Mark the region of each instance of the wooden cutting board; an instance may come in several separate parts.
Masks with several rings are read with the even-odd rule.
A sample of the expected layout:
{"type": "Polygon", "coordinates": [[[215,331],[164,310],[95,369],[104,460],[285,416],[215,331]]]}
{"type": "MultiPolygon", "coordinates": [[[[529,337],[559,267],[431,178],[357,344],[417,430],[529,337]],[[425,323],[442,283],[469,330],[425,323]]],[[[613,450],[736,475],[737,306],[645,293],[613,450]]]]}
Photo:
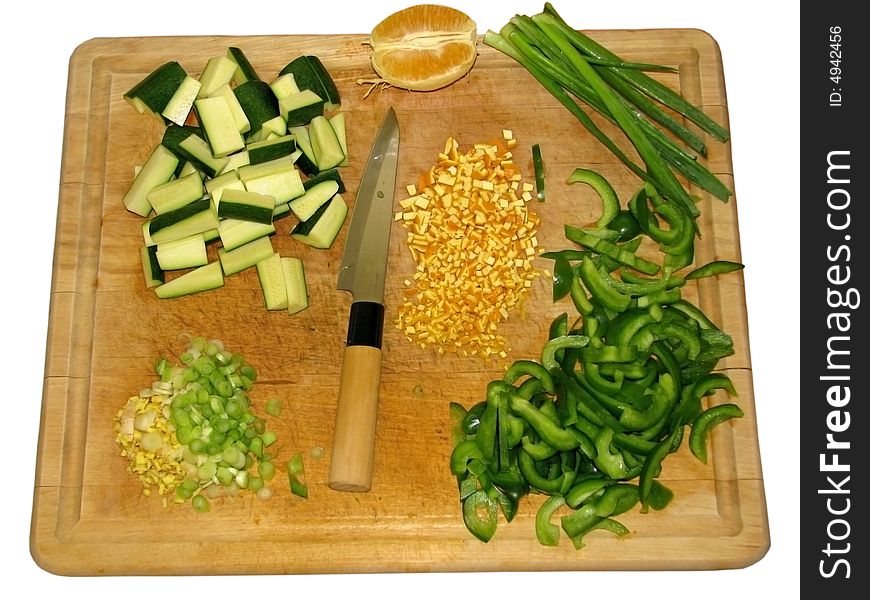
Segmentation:
{"type": "MultiPolygon", "coordinates": [[[[506,365],[420,350],[393,327],[404,279],[414,271],[399,225],[393,232],[386,295],[387,311],[373,490],[362,494],[333,492],[326,483],[349,296],[334,289],[345,230],[329,251],[308,249],[288,238],[290,219],[282,221],[273,242],[278,252],[305,260],[311,308],[297,315],[266,311],[254,269],[228,278],[222,289],[165,302],[144,287],[139,258],[142,219],[126,211],[120,199],[161,133],[162,125],[133,111],[121,94],[160,64],[175,58],[193,75],[232,44],[242,48],[265,80],[301,53],[318,54],[337,81],[347,115],[350,164],[342,170],[351,208],[370,142],[388,106],[396,108],[402,132],[398,195],[431,166],[450,135],[464,146],[500,137],[503,129],[511,129],[519,142],[515,155],[527,180],[533,181],[530,145],[540,143],[548,171],[548,199],[531,207],[541,216],[540,245],[553,250],[571,246],[563,237],[562,225],[593,222],[600,207],[589,191],[562,183],[575,166],[593,167],[609,178],[623,200],[636,190],[639,183],[518,65],[481,43],[476,65],[465,79],[439,92],[417,93],[391,89],[369,91],[356,80],[372,76],[363,35],[94,39],[78,47],[70,62],[43,401],[34,496],[31,545],[34,558],[47,571],[71,575],[533,570],[723,569],[744,567],[760,559],[770,545],[756,425],[743,279],[740,273],[686,287],[686,295],[734,337],[736,353],[719,364],[735,383],[746,417],[714,431],[710,465],[702,465],[684,450],[668,459],[662,480],[677,496],[662,513],[623,515],[631,534],[622,540],[603,532],[588,535],[586,548],[576,552],[566,538],[556,549],[539,545],[534,536],[534,513],[542,497],[525,498],[514,522],[503,524],[490,544],[482,544],[466,532],[448,459],[451,450],[448,402],[470,405],[484,398],[485,385],[506,365]],[[260,370],[252,395],[257,403],[275,395],[285,400],[275,450],[280,460],[304,451],[310,499],[293,497],[279,475],[276,497],[265,503],[246,495],[215,502],[209,514],[197,514],[186,504],[162,508],[158,498],[145,498],[115,444],[112,420],[127,398],[152,381],[154,359],[183,351],[185,334],[219,338],[260,370]],[[315,448],[325,449],[322,459],[310,455],[315,448]]],[[[627,59],[679,66],[680,73],[661,78],[726,126],[728,114],[721,59],[716,41],[699,30],[594,31],[591,35],[627,59]]],[[[512,346],[507,360],[538,357],[550,321],[566,307],[552,304],[550,280],[537,279],[524,315],[514,314],[502,327],[512,346]]],[[[704,198],[697,261],[740,258],[736,197],[727,204],[704,198]]],[[[733,187],[730,146],[710,140],[708,165],[733,187]]]]}

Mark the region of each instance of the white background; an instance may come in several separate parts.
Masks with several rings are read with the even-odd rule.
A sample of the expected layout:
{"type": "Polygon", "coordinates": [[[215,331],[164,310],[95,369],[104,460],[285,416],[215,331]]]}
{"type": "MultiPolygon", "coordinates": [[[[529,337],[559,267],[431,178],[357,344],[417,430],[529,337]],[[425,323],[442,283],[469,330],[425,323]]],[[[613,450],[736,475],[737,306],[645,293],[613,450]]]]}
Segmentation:
{"type": "MultiPolygon", "coordinates": [[[[594,598],[594,593],[643,594],[671,598],[752,598],[774,584],[778,598],[798,598],[799,504],[798,489],[799,367],[799,4],[786,2],[717,2],[666,0],[623,0],[619,2],[581,2],[556,0],[555,5],[569,23],[580,29],[637,28],[700,28],[719,42],[723,58],[731,127],[733,160],[746,284],[755,393],[772,547],[759,563],[741,570],[715,572],[442,574],[185,578],[62,578],[44,572],[32,561],[28,546],[33,480],[42,389],[68,60],[76,46],[93,37],[225,34],[367,33],[383,17],[411,3],[406,1],[283,1],[137,2],[80,0],[71,3],[24,1],[4,10],[2,91],[0,95],[2,173],[0,231],[0,261],[3,265],[2,326],[3,411],[8,420],[0,435],[3,490],[0,530],[0,573],[5,589],[38,596],[56,593],[66,598],[153,598],[155,594],[231,597],[235,592],[283,598],[332,597],[337,594],[417,598],[474,597],[479,594],[516,598],[557,593],[594,598]]],[[[535,14],[544,4],[537,0],[465,1],[444,2],[462,9],[476,21],[480,32],[501,27],[514,13],[535,14]]]]}

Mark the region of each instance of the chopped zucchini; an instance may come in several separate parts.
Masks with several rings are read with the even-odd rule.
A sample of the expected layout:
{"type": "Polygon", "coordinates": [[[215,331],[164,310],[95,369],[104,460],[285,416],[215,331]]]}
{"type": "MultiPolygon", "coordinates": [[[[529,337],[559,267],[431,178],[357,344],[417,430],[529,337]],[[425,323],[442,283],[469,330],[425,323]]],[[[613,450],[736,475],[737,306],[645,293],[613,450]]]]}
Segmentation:
{"type": "Polygon", "coordinates": [[[309,187],[303,195],[289,202],[289,207],[300,221],[305,221],[312,217],[317,210],[324,204],[330,200],[338,191],[338,184],[335,180],[327,179],[313,186],[309,187]]]}
{"type": "Polygon", "coordinates": [[[152,288],[165,283],[165,274],[158,261],[156,253],[157,249],[156,245],[149,246],[144,244],[140,249],[140,256],[143,269],[145,284],[147,288],[152,288]]]}
{"type": "Polygon", "coordinates": [[[296,143],[295,138],[291,135],[284,135],[257,142],[247,143],[247,150],[249,157],[249,164],[258,164],[291,155],[296,149],[296,143]]]}
{"type": "Polygon", "coordinates": [[[212,207],[210,199],[203,198],[175,210],[154,216],[148,223],[148,234],[152,242],[158,244],[169,241],[180,239],[197,233],[201,233],[218,228],[219,224],[218,218],[212,207]]]}
{"type": "Polygon", "coordinates": [[[316,160],[312,146],[308,126],[288,127],[288,132],[293,135],[296,141],[297,147],[302,153],[295,162],[301,171],[307,175],[312,175],[317,174],[320,170],[317,165],[316,160]]]}
{"type": "Polygon", "coordinates": [[[310,123],[313,118],[324,114],[324,100],[312,90],[307,89],[285,97],[279,100],[279,110],[288,127],[293,127],[303,125],[310,123]]]}
{"type": "Polygon", "coordinates": [[[237,47],[229,47],[227,57],[237,64],[237,68],[233,76],[234,83],[239,86],[249,81],[256,81],[260,79],[252,65],[242,50],[237,47]]]}
{"type": "Polygon", "coordinates": [[[310,90],[325,100],[325,110],[331,111],[337,109],[340,105],[339,94],[333,80],[321,62],[316,56],[302,55],[293,60],[280,71],[279,76],[290,73],[294,75],[295,81],[300,90],[310,90]]]}
{"type": "Polygon", "coordinates": [[[154,288],[156,295],[160,298],[174,298],[217,288],[224,285],[224,277],[220,261],[215,261],[198,267],[154,288]]]}
{"type": "Polygon", "coordinates": [[[228,172],[208,180],[205,182],[204,186],[212,202],[214,210],[217,212],[219,209],[219,202],[224,191],[228,189],[245,190],[245,186],[240,180],[236,171],[228,171],[228,172]]]}
{"type": "Polygon", "coordinates": [[[227,250],[221,247],[218,251],[219,258],[225,275],[231,275],[253,266],[258,262],[271,255],[274,251],[270,237],[264,236],[247,243],[232,250],[227,250]]]}
{"type": "Polygon", "coordinates": [[[281,261],[286,289],[287,303],[287,310],[290,315],[295,314],[309,307],[307,284],[302,260],[296,257],[282,257],[281,261]]]}
{"type": "Polygon", "coordinates": [[[171,180],[179,164],[179,158],[161,143],[153,149],[151,154],[134,179],[131,186],[123,197],[123,202],[128,211],[146,217],[151,213],[152,209],[147,197],[148,193],[154,188],[171,180]]]}
{"type": "Polygon", "coordinates": [[[203,197],[205,190],[201,175],[195,169],[193,172],[157,186],[148,193],[147,198],[155,213],[160,214],[179,208],[203,197]]]}
{"type": "Polygon", "coordinates": [[[329,121],[335,133],[345,157],[343,161],[338,165],[343,167],[348,166],[348,150],[346,132],[346,121],[345,112],[336,112],[333,116],[329,117],[329,121]]]}
{"type": "Polygon", "coordinates": [[[300,242],[316,248],[325,249],[330,247],[337,236],[346,218],[348,211],[347,205],[340,194],[336,193],[330,201],[321,206],[315,214],[306,221],[298,223],[291,232],[290,236],[300,242]]]}
{"type": "Polygon", "coordinates": [[[250,135],[257,134],[265,123],[280,115],[278,101],[268,83],[258,80],[250,80],[234,88],[234,92],[250,124],[250,135]]]}
{"type": "Polygon", "coordinates": [[[333,168],[319,173],[304,181],[303,185],[306,191],[311,187],[325,180],[333,180],[337,182],[338,186],[338,193],[345,193],[346,189],[340,174],[337,168],[333,168]]]}
{"type": "Polygon", "coordinates": [[[247,190],[239,190],[230,188],[223,191],[218,207],[218,217],[222,219],[229,218],[266,224],[271,224],[275,202],[275,197],[247,190]]]}
{"type": "Polygon", "coordinates": [[[230,251],[259,238],[268,236],[276,232],[276,230],[273,224],[267,224],[235,219],[224,219],[220,221],[218,229],[223,249],[230,251]]]}
{"type": "Polygon", "coordinates": [[[197,116],[203,128],[207,142],[211,148],[212,155],[216,158],[223,158],[232,153],[244,148],[245,144],[244,140],[238,129],[232,110],[225,97],[219,96],[197,99],[194,104],[197,116]]]}
{"type": "Polygon", "coordinates": [[[140,113],[149,113],[156,116],[160,116],[188,75],[182,66],[176,61],[169,61],[156,68],[132,88],[123,95],[124,99],[140,113]]]}
{"type": "Polygon", "coordinates": [[[208,260],[205,239],[200,233],[188,237],[159,244],[156,247],[156,256],[160,267],[164,270],[176,270],[201,266],[207,264],[208,260]]]}
{"type": "Polygon", "coordinates": [[[226,101],[230,109],[233,119],[240,134],[244,134],[250,131],[251,125],[232,88],[228,85],[224,85],[217,89],[210,97],[223,97],[226,101]]]}
{"type": "Polygon", "coordinates": [[[199,78],[201,86],[199,93],[199,97],[208,97],[215,94],[222,87],[229,84],[233,81],[233,76],[238,66],[235,61],[224,55],[225,56],[216,56],[209,59],[199,78]]]}
{"type": "Polygon", "coordinates": [[[284,274],[281,258],[278,253],[274,253],[256,264],[258,278],[263,292],[265,304],[267,310],[282,310],[287,309],[287,287],[285,283],[284,274]]]}
{"type": "Polygon", "coordinates": [[[279,102],[283,98],[300,92],[299,88],[296,84],[294,75],[291,73],[287,73],[278,77],[269,84],[279,102]]]}
{"type": "Polygon", "coordinates": [[[309,125],[309,132],[311,143],[311,147],[315,157],[315,161],[319,171],[328,170],[341,164],[345,158],[344,152],[332,126],[327,118],[323,116],[319,116],[312,119],[309,125]]]}

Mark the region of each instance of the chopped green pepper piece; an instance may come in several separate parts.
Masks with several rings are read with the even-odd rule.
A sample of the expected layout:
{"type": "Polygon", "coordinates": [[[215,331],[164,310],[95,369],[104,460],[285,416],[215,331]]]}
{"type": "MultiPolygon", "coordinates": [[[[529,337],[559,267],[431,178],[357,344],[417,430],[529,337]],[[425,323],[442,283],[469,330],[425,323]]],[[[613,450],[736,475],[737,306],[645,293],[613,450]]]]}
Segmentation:
{"type": "Polygon", "coordinates": [[[539,144],[533,144],[532,149],[533,164],[536,184],[536,197],[539,202],[545,201],[546,194],[545,189],[545,173],[541,150],[539,144]]]}
{"type": "Polygon", "coordinates": [[[695,279],[724,274],[744,269],[743,264],[737,262],[721,260],[708,263],[692,271],[685,276],[686,279],[695,279]]]}
{"type": "Polygon", "coordinates": [[[696,417],[691,426],[691,432],[689,438],[689,447],[692,453],[697,459],[706,464],[707,458],[706,441],[710,430],[717,425],[727,420],[742,417],[744,413],[736,404],[728,403],[709,408],[696,417]]]}
{"type": "Polygon", "coordinates": [[[467,528],[475,537],[484,542],[488,542],[496,532],[498,521],[498,503],[482,490],[477,490],[463,500],[463,519],[467,528]]]}
{"type": "Polygon", "coordinates": [[[565,235],[569,240],[588,248],[647,275],[656,275],[660,270],[660,266],[623,249],[613,243],[590,234],[586,231],[570,225],[565,225],[565,235]]]}
{"type": "Polygon", "coordinates": [[[620,212],[620,204],[617,195],[607,179],[595,171],[588,169],[580,168],[576,168],[569,177],[567,181],[568,184],[580,183],[584,183],[592,187],[602,201],[602,212],[596,223],[597,228],[607,228],[620,212]]]}
{"type": "Polygon", "coordinates": [[[543,502],[536,513],[535,526],[536,536],[538,540],[542,545],[551,546],[557,546],[560,538],[560,528],[550,522],[553,516],[566,502],[564,497],[559,495],[553,495],[543,502]]]}

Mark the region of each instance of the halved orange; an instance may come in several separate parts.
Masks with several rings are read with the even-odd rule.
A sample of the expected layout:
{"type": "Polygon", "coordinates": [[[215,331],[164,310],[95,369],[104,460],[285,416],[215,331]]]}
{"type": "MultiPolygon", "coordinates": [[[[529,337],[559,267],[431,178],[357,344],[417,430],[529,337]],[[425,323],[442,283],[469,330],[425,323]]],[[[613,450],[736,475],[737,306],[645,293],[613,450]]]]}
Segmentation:
{"type": "Polygon", "coordinates": [[[451,7],[429,4],[411,6],[392,14],[375,26],[370,35],[370,42],[373,52],[371,59],[373,68],[382,79],[394,86],[417,91],[430,91],[444,87],[462,78],[471,68],[477,56],[477,24],[464,13],[451,7]]]}

